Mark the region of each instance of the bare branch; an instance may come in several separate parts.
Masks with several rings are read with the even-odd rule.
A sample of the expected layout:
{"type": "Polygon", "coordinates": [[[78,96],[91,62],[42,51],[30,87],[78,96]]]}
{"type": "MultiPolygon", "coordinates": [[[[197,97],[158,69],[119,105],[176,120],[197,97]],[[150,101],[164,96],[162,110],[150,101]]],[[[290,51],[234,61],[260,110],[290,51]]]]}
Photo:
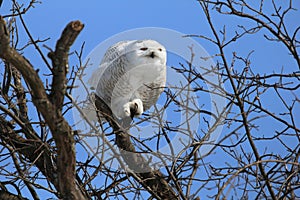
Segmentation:
{"type": "Polygon", "coordinates": [[[99,112],[104,113],[111,126],[113,127],[116,138],[116,143],[120,150],[122,156],[129,168],[132,172],[133,177],[141,184],[155,197],[159,199],[179,199],[173,190],[168,184],[159,170],[154,170],[150,167],[148,162],[140,154],[136,153],[135,148],[130,139],[129,132],[128,134],[127,130],[130,125],[131,119],[125,119],[119,122],[115,117],[107,105],[101,99],[96,96],[95,104],[99,111],[99,112]]]}
{"type": "MultiPolygon", "coordinates": [[[[59,191],[60,191],[63,198],[70,199],[84,199],[84,196],[78,187],[76,187],[75,168],[76,164],[74,144],[75,144],[73,131],[67,122],[60,113],[61,107],[57,107],[57,105],[52,103],[49,99],[42,82],[37,73],[27,59],[20,55],[16,50],[9,46],[9,35],[7,31],[5,21],[1,17],[0,26],[0,57],[9,63],[13,64],[20,72],[30,87],[30,92],[32,96],[33,102],[41,114],[50,128],[57,146],[58,159],[57,159],[59,191]]],[[[65,44],[64,48],[62,50],[62,55],[66,55],[70,45],[74,42],[75,38],[83,27],[79,21],[76,21],[69,24],[63,33],[61,42],[65,44]],[[64,40],[65,34],[69,35],[70,31],[76,32],[70,40],[64,40]]],[[[58,104],[61,104],[64,98],[65,89],[62,94],[53,93],[58,97],[58,104]]],[[[60,79],[63,83],[57,84],[64,88],[65,82],[64,83],[66,71],[65,73],[61,73],[64,77],[60,79]]],[[[63,59],[63,63],[55,63],[61,66],[66,70],[67,61],[63,59]]]]}
{"type": "Polygon", "coordinates": [[[64,97],[66,92],[67,87],[67,83],[66,76],[68,72],[69,68],[68,63],[68,55],[71,44],[72,45],[79,34],[84,27],[84,25],[79,21],[76,21],[69,23],[63,31],[61,36],[60,38],[57,42],[56,47],[54,52],[50,52],[48,55],[52,60],[53,68],[52,73],[53,71],[53,77],[52,88],[50,96],[51,101],[53,102],[57,109],[62,110],[62,106],[64,101],[64,97]]]}

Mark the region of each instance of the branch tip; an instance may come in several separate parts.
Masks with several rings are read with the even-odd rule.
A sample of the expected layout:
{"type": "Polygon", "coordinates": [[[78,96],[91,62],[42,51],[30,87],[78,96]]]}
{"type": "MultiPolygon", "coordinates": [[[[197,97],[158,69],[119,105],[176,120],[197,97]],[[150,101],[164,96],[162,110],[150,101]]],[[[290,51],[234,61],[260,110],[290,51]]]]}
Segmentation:
{"type": "Polygon", "coordinates": [[[75,21],[70,22],[70,24],[73,30],[76,31],[81,31],[84,27],[84,25],[81,21],[77,20],[75,21]]]}

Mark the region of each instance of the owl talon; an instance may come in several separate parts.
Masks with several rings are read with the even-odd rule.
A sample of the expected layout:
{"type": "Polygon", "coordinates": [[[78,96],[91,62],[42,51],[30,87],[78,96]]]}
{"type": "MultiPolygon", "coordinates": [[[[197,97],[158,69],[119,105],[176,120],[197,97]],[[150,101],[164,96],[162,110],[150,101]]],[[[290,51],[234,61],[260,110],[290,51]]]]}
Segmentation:
{"type": "Polygon", "coordinates": [[[142,114],[144,110],[143,109],[143,104],[141,100],[139,99],[134,99],[133,101],[126,103],[123,107],[125,115],[125,116],[133,118],[134,116],[138,116],[142,114]]]}

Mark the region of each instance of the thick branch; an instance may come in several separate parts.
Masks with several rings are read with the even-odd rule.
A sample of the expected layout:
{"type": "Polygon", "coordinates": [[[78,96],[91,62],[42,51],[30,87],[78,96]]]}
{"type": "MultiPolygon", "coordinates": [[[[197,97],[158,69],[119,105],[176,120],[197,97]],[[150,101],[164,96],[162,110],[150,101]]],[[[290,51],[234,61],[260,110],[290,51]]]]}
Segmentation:
{"type": "Polygon", "coordinates": [[[35,165],[52,184],[56,187],[58,187],[58,182],[56,177],[55,179],[55,175],[57,174],[55,166],[53,164],[51,153],[47,144],[42,143],[41,141],[35,140],[31,140],[25,139],[17,134],[13,129],[11,123],[7,122],[4,118],[0,116],[0,137],[2,141],[4,141],[8,144],[16,149],[19,153],[23,155],[35,165]]]}
{"type": "Polygon", "coordinates": [[[130,135],[127,131],[131,121],[131,119],[125,119],[121,121],[116,120],[113,115],[111,111],[108,107],[100,98],[95,95],[96,99],[95,100],[95,104],[97,108],[101,113],[105,113],[104,115],[109,122],[113,129],[116,136],[116,143],[120,151],[123,158],[128,166],[135,174],[133,176],[139,183],[143,185],[144,188],[156,198],[165,199],[178,199],[177,195],[173,190],[171,186],[170,187],[160,171],[151,169],[147,160],[135,151],[135,148],[130,139],[130,135]]]}
{"type": "Polygon", "coordinates": [[[26,198],[22,197],[18,195],[13,194],[7,191],[1,190],[0,191],[0,199],[4,199],[15,200],[29,200],[26,198]]]}
{"type": "MultiPolygon", "coordinates": [[[[57,160],[59,191],[64,199],[85,199],[83,194],[76,185],[75,180],[76,180],[75,171],[76,160],[75,155],[73,132],[67,121],[62,117],[60,110],[57,109],[56,104],[52,104],[46,93],[43,83],[29,61],[22,56],[13,48],[9,46],[9,34],[6,28],[5,22],[2,17],[0,20],[0,57],[6,61],[14,65],[20,72],[29,86],[33,102],[47,123],[51,131],[57,147],[57,153],[58,155],[57,160]]],[[[62,50],[68,51],[71,44],[71,42],[67,42],[65,48],[62,50]]],[[[67,60],[63,63],[56,63],[59,65],[67,64],[67,60]]],[[[77,24],[82,24],[78,22],[70,22],[77,24]]],[[[76,28],[73,31],[78,32],[76,28]]],[[[58,85],[63,85],[66,83],[62,83],[58,85]]],[[[64,33],[61,38],[65,37],[64,33]]],[[[64,66],[61,68],[65,68],[68,66],[64,66]]],[[[63,53],[68,55],[68,52],[63,53]]],[[[62,98],[62,102],[64,97],[57,97],[62,98]]],[[[68,29],[69,25],[65,28],[68,29]]],[[[65,81],[65,78],[61,79],[65,81]]]]}
{"type": "Polygon", "coordinates": [[[50,96],[50,98],[54,105],[56,105],[56,108],[60,110],[61,112],[62,107],[67,86],[67,81],[66,76],[68,72],[68,56],[70,47],[74,42],[77,37],[84,26],[80,21],[74,21],[69,23],[63,31],[61,36],[59,40],[57,42],[55,52],[52,52],[47,55],[52,59],[53,71],[52,69],[53,77],[52,88],[50,96]]]}
{"type": "Polygon", "coordinates": [[[29,61],[27,60],[22,56],[13,48],[9,46],[10,40],[8,31],[6,28],[6,24],[3,18],[1,16],[0,21],[0,56],[1,58],[6,60],[8,63],[12,63],[20,72],[29,85],[31,90],[31,94],[35,100],[36,99],[43,101],[48,98],[47,97],[43,84],[43,83],[37,74],[37,73],[33,68],[29,61]]]}

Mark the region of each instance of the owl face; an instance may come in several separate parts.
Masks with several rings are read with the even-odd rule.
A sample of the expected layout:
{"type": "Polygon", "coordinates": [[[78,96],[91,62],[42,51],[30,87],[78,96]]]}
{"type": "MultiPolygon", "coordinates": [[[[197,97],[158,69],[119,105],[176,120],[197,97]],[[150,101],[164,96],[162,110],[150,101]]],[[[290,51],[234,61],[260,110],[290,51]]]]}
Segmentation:
{"type": "Polygon", "coordinates": [[[133,60],[136,62],[131,64],[133,66],[146,64],[165,65],[166,65],[166,50],[164,46],[163,46],[159,43],[153,40],[138,40],[140,41],[135,41],[131,44],[130,44],[126,50],[126,55],[128,62],[133,60]]]}

